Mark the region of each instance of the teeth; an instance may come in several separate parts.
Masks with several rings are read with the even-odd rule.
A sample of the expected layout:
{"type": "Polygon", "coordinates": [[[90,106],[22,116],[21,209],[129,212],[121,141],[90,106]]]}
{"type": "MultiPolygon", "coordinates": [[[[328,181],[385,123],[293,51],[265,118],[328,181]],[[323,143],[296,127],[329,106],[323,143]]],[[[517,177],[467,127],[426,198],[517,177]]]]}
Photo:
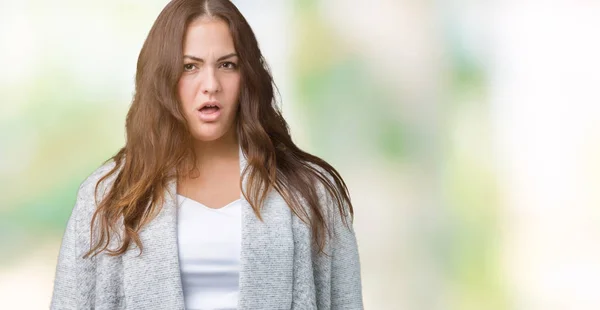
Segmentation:
{"type": "Polygon", "coordinates": [[[205,108],[209,107],[208,108],[218,107],[215,105],[207,105],[203,107],[200,109],[205,108]]]}

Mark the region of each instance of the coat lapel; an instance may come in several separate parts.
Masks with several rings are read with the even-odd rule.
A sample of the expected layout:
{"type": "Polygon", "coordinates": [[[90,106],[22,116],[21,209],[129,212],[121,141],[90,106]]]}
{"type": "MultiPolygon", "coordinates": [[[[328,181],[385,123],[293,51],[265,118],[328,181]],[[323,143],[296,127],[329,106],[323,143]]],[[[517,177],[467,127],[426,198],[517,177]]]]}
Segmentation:
{"type": "MultiPolygon", "coordinates": [[[[240,285],[240,290],[238,310],[253,309],[290,309],[292,300],[294,244],[292,230],[292,212],[277,191],[271,189],[261,209],[262,223],[255,215],[252,208],[242,195],[242,239],[240,285]]],[[[240,148],[240,164],[241,172],[248,163],[240,148]]],[[[247,180],[243,179],[242,186],[246,189],[247,180]]]]}
{"type": "MultiPolygon", "coordinates": [[[[292,301],[294,246],[292,228],[292,214],[287,205],[277,191],[271,189],[261,210],[262,222],[255,215],[252,208],[245,198],[241,194],[242,212],[242,238],[239,305],[237,309],[290,309],[292,301]]],[[[128,309],[185,309],[179,263],[177,236],[177,220],[176,181],[172,181],[167,186],[164,205],[157,217],[153,220],[139,233],[144,249],[141,256],[137,247],[133,246],[123,255],[125,301],[128,309]]],[[[248,164],[240,146],[239,152],[240,174],[248,164]]],[[[242,188],[246,189],[246,177],[242,181],[242,188]]]]}
{"type": "Polygon", "coordinates": [[[179,267],[176,222],[177,218],[176,201],[176,182],[172,182],[167,185],[167,190],[165,194],[165,203],[156,218],[140,231],[140,238],[143,245],[143,253],[138,257],[139,249],[133,245],[124,255],[123,260],[125,301],[127,309],[170,309],[185,310],[179,267]]]}

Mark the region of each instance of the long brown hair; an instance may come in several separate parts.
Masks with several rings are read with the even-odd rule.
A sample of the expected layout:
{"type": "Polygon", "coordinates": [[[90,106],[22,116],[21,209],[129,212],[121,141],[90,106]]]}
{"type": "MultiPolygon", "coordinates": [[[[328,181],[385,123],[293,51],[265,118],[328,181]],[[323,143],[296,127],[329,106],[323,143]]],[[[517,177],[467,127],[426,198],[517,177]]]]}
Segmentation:
{"type": "Polygon", "coordinates": [[[188,24],[197,18],[205,15],[220,18],[228,24],[240,62],[242,78],[236,128],[240,146],[247,159],[247,167],[242,173],[241,181],[247,173],[247,191],[242,193],[253,209],[256,216],[261,219],[260,210],[269,190],[273,188],[277,190],[295,215],[311,227],[313,239],[322,253],[330,230],[325,208],[319,198],[319,184],[324,190],[347,226],[346,216],[353,216],[353,209],[346,185],[337,171],[324,160],[300,150],[292,141],[288,126],[277,106],[274,95],[274,83],[268,67],[262,55],[252,29],[237,8],[229,0],[173,0],[160,13],[150,31],[138,58],[133,101],[126,118],[126,144],[117,154],[109,159],[115,161],[115,167],[96,183],[96,199],[100,182],[117,173],[111,188],[100,202],[91,220],[92,236],[95,225],[99,225],[98,237],[95,243],[91,235],[91,248],[83,257],[94,256],[103,251],[112,256],[123,254],[133,241],[143,252],[143,247],[138,233],[160,210],[164,201],[163,195],[169,182],[191,172],[195,166],[195,154],[192,147],[192,139],[177,96],[176,85],[182,73],[183,63],[182,55],[183,41],[188,24]],[[119,248],[108,249],[112,235],[122,229],[119,248]]]}

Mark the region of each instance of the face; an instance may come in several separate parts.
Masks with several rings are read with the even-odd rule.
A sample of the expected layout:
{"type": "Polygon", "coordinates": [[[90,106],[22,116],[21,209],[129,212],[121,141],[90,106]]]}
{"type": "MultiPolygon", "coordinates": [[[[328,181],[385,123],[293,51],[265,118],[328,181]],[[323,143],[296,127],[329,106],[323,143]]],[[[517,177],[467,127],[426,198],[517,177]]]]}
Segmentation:
{"type": "Polygon", "coordinates": [[[239,61],[228,25],[220,19],[203,17],[189,24],[186,32],[183,49],[183,73],[178,83],[178,95],[193,137],[197,140],[205,142],[214,141],[235,132],[235,124],[241,76],[238,66],[239,61]]]}

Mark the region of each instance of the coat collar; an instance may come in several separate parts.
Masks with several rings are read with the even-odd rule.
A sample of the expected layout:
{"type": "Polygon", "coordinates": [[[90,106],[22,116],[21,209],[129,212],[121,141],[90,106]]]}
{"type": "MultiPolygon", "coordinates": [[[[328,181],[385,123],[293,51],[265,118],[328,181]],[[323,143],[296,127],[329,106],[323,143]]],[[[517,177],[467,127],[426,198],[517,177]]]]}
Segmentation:
{"type": "MultiPolygon", "coordinates": [[[[263,222],[258,219],[246,199],[241,194],[242,210],[241,271],[239,285],[240,289],[238,309],[269,309],[290,308],[292,300],[294,246],[292,228],[292,214],[287,205],[279,194],[273,190],[268,194],[261,211],[263,222]]],[[[124,289],[126,308],[137,309],[154,309],[158,307],[185,310],[180,270],[177,237],[177,221],[176,180],[168,184],[165,193],[165,202],[157,217],[140,232],[140,238],[144,248],[141,256],[137,247],[127,250],[123,257],[124,289]]],[[[240,146],[239,152],[240,174],[247,165],[247,160],[240,146]]],[[[242,188],[246,189],[246,177],[242,181],[242,188]]]]}

